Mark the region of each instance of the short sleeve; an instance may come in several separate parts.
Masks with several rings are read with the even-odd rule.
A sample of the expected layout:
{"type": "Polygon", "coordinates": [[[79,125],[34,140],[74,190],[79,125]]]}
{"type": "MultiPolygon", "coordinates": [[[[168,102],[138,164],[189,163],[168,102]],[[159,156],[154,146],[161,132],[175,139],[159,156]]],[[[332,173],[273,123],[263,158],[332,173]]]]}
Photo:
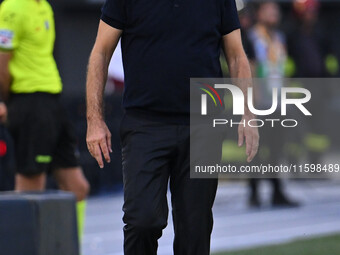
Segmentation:
{"type": "Polygon", "coordinates": [[[221,11],[222,15],[221,20],[222,18],[221,31],[221,35],[225,35],[235,30],[240,28],[240,24],[237,10],[235,0],[219,0],[222,1],[222,9],[221,11]]]}
{"type": "Polygon", "coordinates": [[[101,20],[113,27],[118,29],[123,30],[126,24],[126,23],[125,0],[106,0],[102,8],[102,11],[101,20]]]}
{"type": "Polygon", "coordinates": [[[22,31],[22,16],[15,6],[12,5],[5,2],[0,6],[0,50],[13,50],[18,47],[22,31]]]}

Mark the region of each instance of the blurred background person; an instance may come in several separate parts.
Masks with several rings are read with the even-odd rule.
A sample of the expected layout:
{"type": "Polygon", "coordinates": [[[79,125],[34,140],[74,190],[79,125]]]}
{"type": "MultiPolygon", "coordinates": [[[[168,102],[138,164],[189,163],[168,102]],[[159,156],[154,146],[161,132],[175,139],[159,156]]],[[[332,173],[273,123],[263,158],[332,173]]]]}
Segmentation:
{"type": "Polygon", "coordinates": [[[0,101],[0,191],[8,190],[12,188],[14,184],[14,176],[13,171],[14,167],[13,148],[12,140],[9,134],[7,129],[4,124],[5,124],[7,117],[7,108],[4,103],[0,101]]]}
{"type": "MultiPolygon", "coordinates": [[[[294,76],[300,78],[321,78],[330,77],[331,73],[327,68],[327,62],[331,61],[330,56],[331,36],[326,36],[325,29],[319,20],[319,15],[320,3],[316,0],[294,0],[292,4],[293,17],[288,28],[288,52],[292,59],[294,64],[295,70],[294,76]]],[[[308,160],[312,163],[317,164],[321,163],[322,157],[324,153],[330,146],[330,140],[325,131],[324,125],[321,124],[326,122],[327,110],[325,104],[325,98],[331,98],[331,93],[328,88],[311,83],[308,88],[312,95],[318,95],[313,98],[314,103],[310,105],[310,110],[313,114],[313,119],[304,123],[302,127],[304,136],[302,140],[304,150],[307,152],[308,160]],[[316,119],[320,121],[312,121],[316,119]]]]}
{"type": "Polygon", "coordinates": [[[255,72],[256,60],[255,55],[254,48],[250,39],[248,35],[249,31],[253,25],[254,21],[250,7],[247,5],[248,6],[243,6],[243,7],[239,12],[239,18],[241,27],[241,31],[242,43],[245,51],[249,60],[251,67],[253,76],[255,72]]]}
{"type": "Polygon", "coordinates": [[[287,33],[288,52],[295,64],[295,72],[294,76],[302,78],[313,77],[319,78],[327,76],[325,65],[325,59],[328,46],[321,24],[318,21],[318,14],[320,5],[317,0],[294,0],[292,3],[293,17],[287,33]]]}
{"type": "MultiPolygon", "coordinates": [[[[15,0],[5,0],[0,7],[0,82],[1,96],[8,101],[8,127],[14,141],[16,167],[15,190],[20,191],[28,191],[45,190],[46,174],[52,172],[59,185],[60,189],[73,192],[78,202],[78,219],[84,218],[85,208],[84,200],[88,194],[89,186],[78,163],[75,150],[76,148],[74,132],[59,100],[62,89],[62,84],[53,55],[55,36],[55,28],[52,8],[46,0],[31,0],[27,1],[15,0]]],[[[80,220],[79,227],[83,225],[80,220]]]]}
{"type": "MultiPolygon", "coordinates": [[[[263,109],[269,109],[272,104],[272,89],[276,88],[280,89],[283,84],[285,65],[287,57],[286,44],[284,34],[277,28],[279,24],[281,16],[279,7],[277,3],[269,1],[258,2],[256,14],[257,22],[249,31],[248,35],[253,47],[254,55],[254,76],[258,78],[267,78],[256,89],[257,91],[256,96],[258,108],[263,109]]],[[[260,129],[261,139],[261,145],[257,161],[265,164],[278,165],[282,159],[284,142],[283,132],[283,128],[279,125],[272,127],[265,125],[260,129]]],[[[277,178],[273,178],[269,179],[272,185],[271,205],[275,206],[296,206],[299,204],[290,200],[284,193],[281,180],[277,178]]],[[[250,191],[249,205],[258,207],[261,204],[258,192],[259,179],[254,178],[249,181],[250,191]]],[[[280,113],[277,111],[271,115],[271,119],[280,119],[280,113]]]]}

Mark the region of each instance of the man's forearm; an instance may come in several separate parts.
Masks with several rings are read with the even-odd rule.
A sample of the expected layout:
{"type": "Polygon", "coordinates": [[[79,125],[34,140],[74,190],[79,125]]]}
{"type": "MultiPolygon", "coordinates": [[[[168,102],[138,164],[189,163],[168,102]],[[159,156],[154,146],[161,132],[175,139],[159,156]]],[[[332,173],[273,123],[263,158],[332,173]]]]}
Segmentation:
{"type": "Polygon", "coordinates": [[[87,119],[90,120],[96,119],[99,120],[104,120],[103,109],[103,98],[104,90],[107,78],[108,66],[109,61],[104,54],[93,51],[90,58],[88,67],[87,82],[86,88],[87,110],[87,119]]]}
{"type": "Polygon", "coordinates": [[[228,60],[229,70],[230,68],[230,74],[232,78],[246,78],[244,79],[250,78],[252,77],[251,72],[250,65],[248,59],[245,54],[243,56],[243,54],[240,56],[236,56],[228,60]]]}
{"type": "MultiPolygon", "coordinates": [[[[238,86],[242,91],[246,99],[248,92],[248,88],[252,86],[252,82],[251,79],[252,77],[250,65],[246,55],[243,56],[239,57],[232,58],[234,59],[229,60],[229,67],[231,78],[236,79],[236,83],[238,86]]],[[[247,112],[248,108],[245,100],[245,108],[247,112]]]]}

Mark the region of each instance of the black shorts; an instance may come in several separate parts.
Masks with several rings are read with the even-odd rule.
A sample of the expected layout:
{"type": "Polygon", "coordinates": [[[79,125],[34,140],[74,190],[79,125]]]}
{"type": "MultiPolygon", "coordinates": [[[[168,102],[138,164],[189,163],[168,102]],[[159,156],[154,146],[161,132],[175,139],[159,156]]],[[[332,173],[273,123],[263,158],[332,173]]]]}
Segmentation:
{"type": "Polygon", "coordinates": [[[59,101],[59,95],[55,95],[46,93],[35,93],[31,94],[17,94],[11,95],[10,100],[8,114],[8,127],[14,141],[16,164],[17,173],[28,175],[34,175],[60,168],[64,168],[75,167],[79,165],[76,154],[76,147],[77,141],[74,129],[65,111],[59,101]]]}

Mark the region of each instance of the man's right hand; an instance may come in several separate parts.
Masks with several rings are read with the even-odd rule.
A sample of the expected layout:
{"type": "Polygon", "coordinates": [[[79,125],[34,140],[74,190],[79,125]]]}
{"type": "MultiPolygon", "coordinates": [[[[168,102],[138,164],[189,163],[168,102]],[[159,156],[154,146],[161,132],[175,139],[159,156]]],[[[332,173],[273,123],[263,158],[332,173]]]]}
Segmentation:
{"type": "Polygon", "coordinates": [[[111,134],[107,126],[103,120],[88,120],[87,136],[86,140],[88,149],[91,155],[95,158],[98,163],[99,167],[102,168],[104,167],[104,163],[102,155],[102,153],[104,157],[106,161],[106,162],[110,163],[110,153],[112,153],[111,142],[111,134]]]}

